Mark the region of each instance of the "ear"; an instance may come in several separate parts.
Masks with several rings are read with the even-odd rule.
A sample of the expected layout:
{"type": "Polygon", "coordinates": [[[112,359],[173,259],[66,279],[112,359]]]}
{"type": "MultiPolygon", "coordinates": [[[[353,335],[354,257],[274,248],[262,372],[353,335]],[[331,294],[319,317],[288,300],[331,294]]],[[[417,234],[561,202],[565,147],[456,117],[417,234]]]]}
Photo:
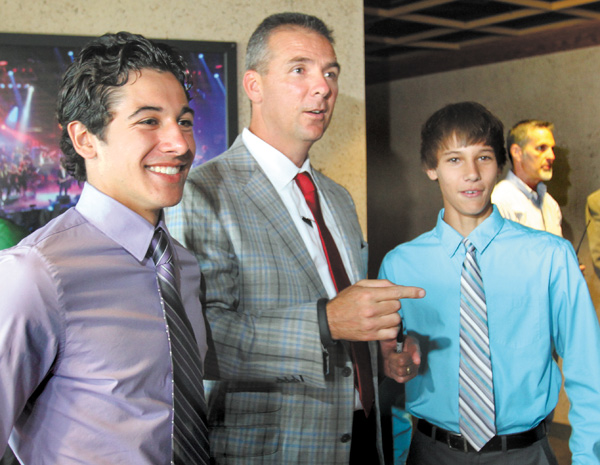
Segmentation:
{"type": "Polygon", "coordinates": [[[72,142],[74,148],[77,153],[85,159],[91,159],[95,157],[97,153],[96,150],[96,142],[97,138],[92,134],[90,133],[85,125],[79,121],[73,121],[67,124],[67,130],[72,142]]]}
{"type": "Polygon", "coordinates": [[[520,146],[518,144],[514,143],[515,144],[512,144],[509,150],[511,155],[513,159],[513,161],[517,161],[520,163],[522,160],[522,150],[520,146]]]}
{"type": "Polygon", "coordinates": [[[253,70],[247,70],[243,77],[243,86],[246,93],[252,103],[260,103],[262,100],[262,77],[257,71],[253,70]]]}
{"type": "Polygon", "coordinates": [[[436,169],[427,169],[426,172],[427,176],[432,180],[434,181],[438,180],[438,177],[436,169]]]}

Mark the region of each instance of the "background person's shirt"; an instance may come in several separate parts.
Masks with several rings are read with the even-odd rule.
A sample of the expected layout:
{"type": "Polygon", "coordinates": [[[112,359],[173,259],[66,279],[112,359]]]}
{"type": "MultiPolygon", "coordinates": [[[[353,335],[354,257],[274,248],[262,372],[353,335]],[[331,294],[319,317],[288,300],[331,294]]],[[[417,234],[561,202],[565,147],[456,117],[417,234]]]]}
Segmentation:
{"type": "Polygon", "coordinates": [[[503,217],[532,228],[548,232],[562,237],[562,215],[560,207],[556,201],[547,191],[546,185],[540,181],[535,191],[528,186],[510,170],[505,179],[499,182],[494,188],[491,200],[497,206],[500,213],[503,217]]]}

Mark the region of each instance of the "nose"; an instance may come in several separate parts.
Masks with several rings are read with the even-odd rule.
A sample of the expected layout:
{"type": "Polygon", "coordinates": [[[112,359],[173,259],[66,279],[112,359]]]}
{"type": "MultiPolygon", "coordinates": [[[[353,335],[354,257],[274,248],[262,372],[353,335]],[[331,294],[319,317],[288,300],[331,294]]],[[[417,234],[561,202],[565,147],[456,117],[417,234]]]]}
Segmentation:
{"type": "Polygon", "coordinates": [[[195,152],[195,147],[192,129],[183,127],[176,121],[171,123],[165,124],[161,133],[161,150],[165,153],[171,153],[178,156],[187,153],[188,151],[195,152]]]}
{"type": "Polygon", "coordinates": [[[329,82],[325,76],[319,73],[316,73],[312,83],[312,91],[313,95],[320,95],[324,98],[328,98],[331,94],[332,90],[329,82]]]}
{"type": "Polygon", "coordinates": [[[473,161],[469,161],[465,163],[465,169],[464,176],[465,180],[472,181],[477,181],[481,179],[480,171],[478,165],[473,161]]]}
{"type": "Polygon", "coordinates": [[[546,155],[548,160],[555,160],[555,155],[554,150],[553,148],[549,148],[546,155]]]}

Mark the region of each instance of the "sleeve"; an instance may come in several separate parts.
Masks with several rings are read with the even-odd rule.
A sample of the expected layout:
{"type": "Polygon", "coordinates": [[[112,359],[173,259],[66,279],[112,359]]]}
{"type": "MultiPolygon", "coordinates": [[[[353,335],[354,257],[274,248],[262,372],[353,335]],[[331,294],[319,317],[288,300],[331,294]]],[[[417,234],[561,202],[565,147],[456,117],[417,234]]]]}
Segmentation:
{"type": "Polygon", "coordinates": [[[555,346],[558,353],[563,359],[563,373],[565,381],[565,389],[570,402],[569,420],[572,427],[570,442],[573,464],[596,463],[600,462],[600,329],[597,316],[586,284],[581,272],[572,246],[564,240],[563,246],[555,249],[555,255],[552,266],[550,284],[555,346]]]}
{"type": "Polygon", "coordinates": [[[26,247],[18,246],[0,255],[0,280],[3,284],[3,294],[0,300],[0,451],[5,447],[14,424],[25,410],[27,401],[48,374],[57,355],[60,326],[56,317],[58,305],[56,289],[45,262],[36,252],[26,247]]]}
{"type": "Polygon", "coordinates": [[[600,277],[600,190],[589,196],[586,205],[586,217],[587,231],[589,247],[592,258],[595,271],[597,276],[600,277]]]}
{"type": "Polygon", "coordinates": [[[208,186],[206,182],[187,182],[181,204],[166,213],[171,234],[195,254],[206,283],[206,315],[209,325],[209,350],[206,363],[207,377],[213,379],[275,382],[282,378],[299,377],[308,384],[325,388],[324,361],[325,353],[320,340],[317,313],[317,299],[306,301],[309,294],[306,283],[300,282],[298,266],[274,261],[281,253],[275,249],[269,258],[257,246],[264,237],[265,231],[258,231],[252,238],[248,228],[243,227],[245,213],[239,210],[244,207],[237,199],[241,193],[208,186]],[[244,264],[240,256],[244,252],[244,264]]]}

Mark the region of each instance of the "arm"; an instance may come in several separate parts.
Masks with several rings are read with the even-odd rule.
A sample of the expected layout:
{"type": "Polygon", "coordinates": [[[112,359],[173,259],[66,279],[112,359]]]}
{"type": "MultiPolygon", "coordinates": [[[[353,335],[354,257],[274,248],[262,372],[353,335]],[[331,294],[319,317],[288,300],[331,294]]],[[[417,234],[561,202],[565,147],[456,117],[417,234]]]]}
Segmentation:
{"type": "Polygon", "coordinates": [[[25,247],[17,247],[9,253],[0,254],[0,280],[3,284],[3,294],[0,300],[0,451],[4,450],[15,421],[22,415],[26,404],[32,394],[48,374],[57,355],[60,326],[56,317],[57,299],[56,289],[45,261],[34,252],[25,247]]]}
{"type": "Polygon", "coordinates": [[[556,250],[551,272],[550,288],[552,293],[551,300],[554,331],[553,335],[557,352],[563,359],[563,373],[565,380],[565,389],[571,405],[569,417],[573,432],[569,442],[573,457],[573,463],[597,463],[600,459],[600,330],[597,317],[585,282],[579,270],[578,263],[571,246],[566,244],[556,250]]]}

